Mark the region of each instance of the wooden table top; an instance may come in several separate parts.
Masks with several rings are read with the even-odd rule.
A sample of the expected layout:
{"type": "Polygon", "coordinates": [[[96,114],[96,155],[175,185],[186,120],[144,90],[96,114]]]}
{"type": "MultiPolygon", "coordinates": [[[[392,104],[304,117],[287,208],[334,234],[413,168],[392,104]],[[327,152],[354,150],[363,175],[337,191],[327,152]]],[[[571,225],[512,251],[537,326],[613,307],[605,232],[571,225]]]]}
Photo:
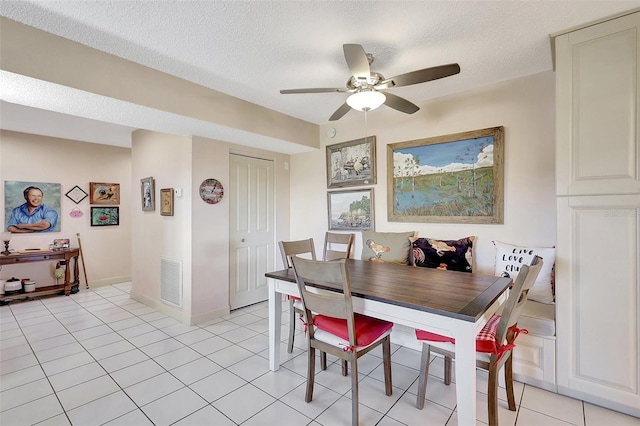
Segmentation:
{"type": "MultiPolygon", "coordinates": [[[[470,273],[415,267],[403,265],[347,259],[346,263],[351,285],[352,295],[363,298],[433,313],[471,322],[475,322],[500,296],[511,283],[510,278],[470,273]]],[[[292,269],[265,273],[266,277],[291,282],[296,282],[292,269]]]]}
{"type": "Polygon", "coordinates": [[[0,254],[0,264],[7,264],[34,261],[62,259],[73,257],[79,255],[79,248],[75,247],[56,250],[25,250],[12,253],[8,255],[0,254]]]}

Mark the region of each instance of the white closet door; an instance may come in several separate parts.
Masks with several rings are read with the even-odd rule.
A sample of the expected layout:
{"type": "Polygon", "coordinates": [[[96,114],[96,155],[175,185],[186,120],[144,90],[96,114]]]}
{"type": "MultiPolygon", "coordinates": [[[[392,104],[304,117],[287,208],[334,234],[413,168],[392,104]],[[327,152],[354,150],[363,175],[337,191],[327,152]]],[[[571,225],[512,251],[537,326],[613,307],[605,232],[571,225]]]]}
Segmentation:
{"type": "Polygon", "coordinates": [[[235,309],[266,300],[268,296],[268,286],[264,274],[274,267],[274,174],[272,161],[231,154],[230,159],[230,217],[229,241],[230,259],[230,308],[235,309]]]}

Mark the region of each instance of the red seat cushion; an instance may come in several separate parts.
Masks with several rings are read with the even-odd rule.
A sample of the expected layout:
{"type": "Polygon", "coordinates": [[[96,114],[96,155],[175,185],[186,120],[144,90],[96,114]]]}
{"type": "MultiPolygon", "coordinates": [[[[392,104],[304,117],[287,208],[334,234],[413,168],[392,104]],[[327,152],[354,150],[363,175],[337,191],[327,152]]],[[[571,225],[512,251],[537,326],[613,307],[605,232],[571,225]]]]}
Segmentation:
{"type": "MultiPolygon", "coordinates": [[[[377,340],[381,336],[392,328],[394,323],[354,313],[356,340],[356,346],[366,346],[377,340]]],[[[315,326],[320,329],[340,337],[348,342],[349,337],[346,319],[341,319],[320,315],[316,315],[313,321],[315,326]]]]}
{"type": "MultiPolygon", "coordinates": [[[[499,315],[493,315],[476,337],[476,351],[486,353],[498,353],[500,345],[496,340],[496,332],[501,316],[499,315]]],[[[416,330],[416,336],[418,340],[424,340],[434,342],[447,342],[455,344],[455,339],[451,337],[445,336],[422,330],[416,330]]]]}

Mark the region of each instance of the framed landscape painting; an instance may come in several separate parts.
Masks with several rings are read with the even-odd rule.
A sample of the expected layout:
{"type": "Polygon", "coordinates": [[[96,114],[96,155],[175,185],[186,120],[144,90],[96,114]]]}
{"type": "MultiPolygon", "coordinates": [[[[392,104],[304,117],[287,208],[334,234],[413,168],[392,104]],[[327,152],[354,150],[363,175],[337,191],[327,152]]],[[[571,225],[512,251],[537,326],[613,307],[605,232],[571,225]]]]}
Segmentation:
{"type": "Polygon", "coordinates": [[[328,192],[328,208],[329,230],[372,230],[374,225],[374,217],[373,188],[348,191],[332,191],[328,192]]]}
{"type": "Polygon", "coordinates": [[[387,205],[389,221],[404,222],[466,223],[489,224],[503,224],[504,126],[496,127],[412,141],[391,144],[387,145],[387,205]]]}

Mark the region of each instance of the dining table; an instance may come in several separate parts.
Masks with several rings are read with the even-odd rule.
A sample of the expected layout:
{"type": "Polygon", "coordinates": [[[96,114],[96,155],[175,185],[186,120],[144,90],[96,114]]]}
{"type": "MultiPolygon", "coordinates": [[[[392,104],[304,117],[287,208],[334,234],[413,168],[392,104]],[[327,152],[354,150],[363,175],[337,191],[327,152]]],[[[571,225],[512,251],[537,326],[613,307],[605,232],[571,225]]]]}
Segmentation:
{"type": "MultiPolygon", "coordinates": [[[[351,287],[354,312],[389,321],[416,329],[420,329],[455,338],[455,364],[458,425],[476,425],[476,355],[475,338],[488,320],[499,308],[505,292],[512,282],[511,278],[490,275],[443,270],[382,262],[346,259],[346,267],[351,287]]],[[[269,295],[269,366],[272,371],[278,370],[280,365],[282,308],[284,295],[300,296],[293,269],[285,269],[266,273],[269,295]]],[[[342,291],[342,288],[334,288],[324,283],[306,283],[323,290],[342,291]]]]}

